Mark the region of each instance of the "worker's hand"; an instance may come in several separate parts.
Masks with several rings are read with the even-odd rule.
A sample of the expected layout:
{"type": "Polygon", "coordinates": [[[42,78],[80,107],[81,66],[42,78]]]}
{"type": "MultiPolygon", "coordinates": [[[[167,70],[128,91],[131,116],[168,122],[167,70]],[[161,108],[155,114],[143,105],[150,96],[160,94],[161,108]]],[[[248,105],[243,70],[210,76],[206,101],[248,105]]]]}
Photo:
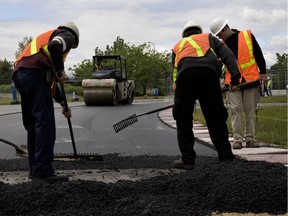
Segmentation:
{"type": "Polygon", "coordinates": [[[260,74],[260,80],[266,81],[268,79],[268,75],[266,74],[260,74]]]}
{"type": "Polygon", "coordinates": [[[177,84],[173,83],[172,90],[175,91],[176,89],[176,85],[177,84]]]}
{"type": "Polygon", "coordinates": [[[67,118],[68,118],[72,117],[71,112],[70,106],[69,108],[68,106],[68,110],[66,113],[65,108],[66,107],[62,107],[62,114],[67,118]]]}
{"type": "Polygon", "coordinates": [[[238,87],[234,85],[229,85],[229,92],[234,92],[238,90],[238,87]]]}
{"type": "Polygon", "coordinates": [[[62,84],[63,84],[66,79],[67,81],[68,76],[67,78],[66,74],[64,70],[58,70],[60,71],[56,71],[56,77],[58,82],[62,84]]]}

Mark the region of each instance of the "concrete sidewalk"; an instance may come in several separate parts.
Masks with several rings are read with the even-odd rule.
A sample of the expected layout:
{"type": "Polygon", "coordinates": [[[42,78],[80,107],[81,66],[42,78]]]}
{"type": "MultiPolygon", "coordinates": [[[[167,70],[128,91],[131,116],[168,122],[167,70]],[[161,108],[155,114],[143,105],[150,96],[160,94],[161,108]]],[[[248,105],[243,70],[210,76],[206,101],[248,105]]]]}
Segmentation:
{"type": "MultiPolygon", "coordinates": [[[[245,144],[244,142],[244,147],[241,149],[236,150],[232,149],[234,154],[246,159],[249,160],[265,161],[273,163],[281,163],[287,166],[288,166],[287,153],[287,149],[283,149],[275,147],[275,145],[267,143],[258,143],[260,144],[260,148],[245,148],[245,144]]],[[[209,133],[207,127],[202,124],[201,124],[194,122],[193,126],[193,130],[195,138],[198,142],[203,143],[209,145],[214,148],[214,146],[211,141],[209,133]]],[[[172,109],[168,109],[158,113],[158,117],[160,118],[162,122],[171,127],[175,129],[176,129],[176,123],[172,115],[172,109]]],[[[234,140],[231,136],[229,139],[231,146],[234,140]]]]}

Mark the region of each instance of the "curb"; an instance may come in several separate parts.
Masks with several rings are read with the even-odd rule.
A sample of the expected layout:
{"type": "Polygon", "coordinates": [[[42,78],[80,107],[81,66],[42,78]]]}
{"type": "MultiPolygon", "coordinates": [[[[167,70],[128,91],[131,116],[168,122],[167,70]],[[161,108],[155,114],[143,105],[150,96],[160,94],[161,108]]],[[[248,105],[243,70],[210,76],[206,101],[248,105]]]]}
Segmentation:
{"type": "MultiPolygon", "coordinates": [[[[233,153],[238,156],[245,159],[249,160],[264,161],[274,163],[281,163],[288,167],[287,149],[275,148],[275,144],[263,143],[259,143],[261,148],[245,148],[245,143],[243,148],[238,150],[232,149],[233,153]]],[[[193,128],[194,135],[196,141],[209,147],[216,149],[211,141],[207,126],[194,121],[193,128]]],[[[158,112],[158,117],[163,123],[172,128],[176,130],[176,122],[173,118],[172,113],[172,108],[166,110],[158,112]]],[[[231,137],[228,137],[232,147],[234,139],[231,137]]]]}

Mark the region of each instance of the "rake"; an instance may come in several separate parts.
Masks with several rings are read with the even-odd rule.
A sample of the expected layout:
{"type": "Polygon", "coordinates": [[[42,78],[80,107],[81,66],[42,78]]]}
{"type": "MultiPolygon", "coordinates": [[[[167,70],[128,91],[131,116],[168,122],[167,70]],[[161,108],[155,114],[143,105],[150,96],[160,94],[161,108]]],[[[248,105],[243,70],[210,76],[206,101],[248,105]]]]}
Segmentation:
{"type": "MultiPolygon", "coordinates": [[[[113,125],[113,127],[116,133],[117,133],[122,130],[135,123],[138,122],[138,117],[151,114],[157,112],[167,109],[171,108],[175,105],[173,104],[161,108],[150,111],[139,115],[134,114],[123,120],[113,125]]],[[[255,80],[257,81],[252,81],[244,83],[237,85],[237,89],[240,90],[258,86],[260,84],[260,80],[255,80]]],[[[222,89],[222,92],[228,91],[230,87],[226,87],[222,89]]]]}
{"type": "Polygon", "coordinates": [[[175,105],[173,104],[168,106],[167,106],[150,111],[139,115],[134,114],[123,120],[113,125],[113,127],[116,133],[117,133],[122,130],[135,123],[138,122],[138,117],[151,114],[154,113],[167,109],[171,108],[175,105]]]}

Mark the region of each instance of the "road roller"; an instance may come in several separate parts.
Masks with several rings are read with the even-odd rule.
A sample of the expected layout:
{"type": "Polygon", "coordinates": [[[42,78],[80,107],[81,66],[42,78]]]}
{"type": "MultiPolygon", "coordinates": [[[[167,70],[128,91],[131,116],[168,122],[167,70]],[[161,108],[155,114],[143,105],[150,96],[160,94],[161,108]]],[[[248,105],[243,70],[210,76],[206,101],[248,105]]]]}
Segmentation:
{"type": "Polygon", "coordinates": [[[93,58],[93,70],[91,79],[83,79],[82,81],[83,95],[84,101],[87,106],[108,105],[116,106],[120,103],[125,104],[132,104],[134,96],[135,84],[134,80],[127,80],[127,74],[126,65],[127,57],[119,55],[99,56],[94,55],[93,58]]]}

